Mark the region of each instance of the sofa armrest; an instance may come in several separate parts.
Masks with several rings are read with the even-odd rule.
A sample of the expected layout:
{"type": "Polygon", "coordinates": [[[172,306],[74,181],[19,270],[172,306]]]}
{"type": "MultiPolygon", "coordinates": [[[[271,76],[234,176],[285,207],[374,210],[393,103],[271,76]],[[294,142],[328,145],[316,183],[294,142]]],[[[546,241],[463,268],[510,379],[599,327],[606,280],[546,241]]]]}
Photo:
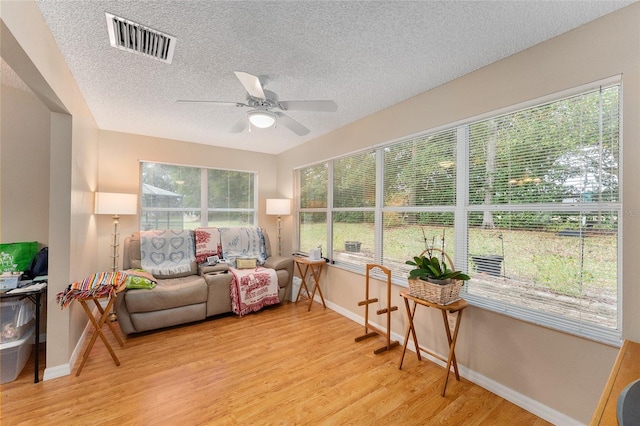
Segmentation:
{"type": "Polygon", "coordinates": [[[281,289],[284,289],[284,295],[281,294],[281,301],[290,299],[292,285],[292,281],[294,273],[294,263],[293,258],[280,256],[270,256],[265,260],[264,267],[274,269],[278,276],[278,283],[281,289]]]}
{"type": "Polygon", "coordinates": [[[293,264],[293,259],[289,257],[277,256],[271,256],[265,260],[264,267],[269,268],[276,270],[287,269],[292,268],[293,264]]]}

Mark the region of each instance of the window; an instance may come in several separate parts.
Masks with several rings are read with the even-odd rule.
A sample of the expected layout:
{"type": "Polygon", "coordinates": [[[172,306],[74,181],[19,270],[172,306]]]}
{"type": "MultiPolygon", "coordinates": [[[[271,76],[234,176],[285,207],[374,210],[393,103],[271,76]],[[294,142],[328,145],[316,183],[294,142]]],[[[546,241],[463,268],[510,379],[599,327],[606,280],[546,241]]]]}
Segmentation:
{"type": "Polygon", "coordinates": [[[323,256],[327,252],[328,248],[327,242],[328,230],[327,225],[328,162],[301,169],[298,174],[299,192],[299,202],[300,210],[298,222],[299,226],[299,250],[308,253],[311,248],[322,247],[323,256]]]}
{"type": "Polygon", "coordinates": [[[469,128],[469,206],[467,210],[469,270],[473,273],[474,281],[468,288],[468,296],[478,296],[478,301],[505,311],[518,310],[521,315],[543,324],[554,324],[559,316],[568,319],[564,327],[577,333],[595,334],[618,329],[618,218],[622,208],[619,199],[619,85],[593,91],[471,124],[469,128]]]}
{"type": "Polygon", "coordinates": [[[210,169],[148,162],[141,162],[141,200],[142,212],[140,220],[140,230],[157,229],[194,229],[201,226],[247,226],[254,225],[256,221],[256,194],[255,187],[256,173],[250,172],[210,169]]]}
{"type": "Polygon", "coordinates": [[[620,199],[620,83],[611,81],[601,87],[581,88],[579,93],[536,104],[514,107],[511,112],[495,115],[386,145],[298,170],[300,249],[315,247],[325,233],[331,244],[326,254],[339,266],[363,272],[365,263],[379,263],[391,268],[395,283],[406,286],[407,259],[420,254],[427,245],[443,249],[454,261],[456,268],[468,272],[473,278],[465,287],[465,298],[478,306],[601,341],[619,341],[619,266],[622,205],[620,199]],[[310,223],[316,225],[312,237],[310,223]]]}
{"type": "Polygon", "coordinates": [[[382,253],[382,263],[392,270],[392,275],[398,280],[404,280],[410,269],[405,263],[407,259],[420,254],[428,246],[442,249],[443,238],[446,245],[443,250],[453,258],[454,214],[456,199],[456,130],[447,130],[436,134],[417,138],[387,146],[382,150],[384,154],[384,199],[382,227],[383,242],[382,253]]]}
{"type": "Polygon", "coordinates": [[[373,262],[375,249],[374,230],[374,214],[376,203],[376,152],[365,152],[338,159],[333,162],[333,189],[332,244],[334,261],[341,263],[360,265],[373,262]]]}
{"type": "Polygon", "coordinates": [[[207,169],[208,217],[208,223],[220,226],[245,226],[255,224],[255,174],[253,173],[234,171],[215,169],[207,169]]]}

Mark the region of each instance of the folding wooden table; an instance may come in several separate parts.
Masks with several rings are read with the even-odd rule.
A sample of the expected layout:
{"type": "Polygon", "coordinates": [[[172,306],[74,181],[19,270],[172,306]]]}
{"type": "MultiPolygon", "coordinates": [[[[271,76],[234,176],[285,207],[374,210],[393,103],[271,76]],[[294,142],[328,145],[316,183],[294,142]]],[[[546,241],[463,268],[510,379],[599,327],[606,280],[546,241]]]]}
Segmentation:
{"type": "Polygon", "coordinates": [[[446,361],[445,375],[442,389],[441,396],[445,396],[446,389],[452,365],[457,382],[460,380],[457,363],[455,355],[455,347],[462,315],[463,311],[468,305],[466,301],[462,299],[447,305],[442,305],[430,302],[410,295],[408,290],[404,290],[399,293],[403,297],[409,322],[405,335],[404,343],[399,366],[401,370],[409,338],[409,334],[411,333],[414,343],[418,360],[421,360],[421,350],[442,361],[446,361]],[[413,321],[417,305],[439,309],[442,313],[443,320],[449,347],[449,354],[447,359],[437,354],[419,346],[413,321]],[[448,321],[447,312],[453,313],[457,313],[453,334],[451,332],[448,321]],[[413,301],[412,307],[410,307],[409,301],[413,301]]]}
{"type": "Polygon", "coordinates": [[[120,362],[113,349],[102,330],[104,324],[106,323],[111,332],[121,347],[125,346],[122,340],[112,325],[108,318],[113,309],[113,305],[117,296],[117,291],[110,295],[101,297],[94,297],[80,298],[76,299],[82,306],[94,329],[94,332],[84,353],[82,361],[75,375],[79,376],[98,337],[99,337],[109,352],[116,366],[120,366],[120,362]],[[97,320],[87,304],[88,301],[93,301],[99,312],[99,317],[97,320]],[[107,297],[109,299],[106,307],[102,308],[99,300],[107,297]]]}
{"type": "Polygon", "coordinates": [[[294,256],[294,261],[297,266],[301,279],[301,285],[296,298],[296,304],[299,300],[303,287],[308,295],[310,294],[306,281],[306,279],[310,271],[314,279],[314,284],[313,295],[311,293],[308,311],[310,311],[315,295],[317,289],[323,305],[326,309],[326,306],[320,286],[320,278],[323,267],[326,263],[324,259],[316,260],[312,260],[307,257],[294,256]],[[304,270],[302,269],[302,265],[304,265],[304,270]]]}

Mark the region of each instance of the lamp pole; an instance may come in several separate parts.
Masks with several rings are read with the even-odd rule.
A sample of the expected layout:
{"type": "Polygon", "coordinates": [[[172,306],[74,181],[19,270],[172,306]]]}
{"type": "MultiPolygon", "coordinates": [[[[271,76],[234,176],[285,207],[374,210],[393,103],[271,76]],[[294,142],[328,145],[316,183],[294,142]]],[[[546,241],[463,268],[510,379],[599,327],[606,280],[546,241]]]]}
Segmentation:
{"type": "Polygon", "coordinates": [[[120,215],[116,214],[112,216],[113,220],[113,225],[112,244],[111,243],[112,250],[112,256],[111,254],[112,262],[112,272],[116,272],[118,270],[119,248],[119,223],[120,215]]]}
{"type": "Polygon", "coordinates": [[[278,256],[282,256],[282,245],[281,226],[281,217],[282,216],[278,215],[277,222],[277,229],[278,249],[278,256]]]}
{"type": "Polygon", "coordinates": [[[282,228],[281,223],[282,219],[282,215],[291,215],[291,199],[266,199],[266,215],[277,215],[277,228],[278,250],[278,256],[282,256],[282,228]]]}

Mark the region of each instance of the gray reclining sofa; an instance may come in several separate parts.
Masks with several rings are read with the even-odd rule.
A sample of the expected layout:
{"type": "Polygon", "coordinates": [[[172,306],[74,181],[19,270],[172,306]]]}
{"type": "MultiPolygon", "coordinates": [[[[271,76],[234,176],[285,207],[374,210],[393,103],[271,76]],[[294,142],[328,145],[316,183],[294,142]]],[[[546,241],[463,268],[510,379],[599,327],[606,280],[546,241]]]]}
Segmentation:
{"type": "MultiPolygon", "coordinates": [[[[230,286],[233,276],[224,263],[213,266],[199,265],[194,261],[189,272],[163,276],[154,275],[158,283],[154,289],[127,289],[117,295],[115,307],[120,329],[127,335],[201,320],[216,315],[232,312],[230,286]]],[[[275,269],[279,288],[278,295],[281,302],[289,299],[293,274],[293,258],[272,256],[268,236],[263,230],[264,240],[267,257],[264,267],[275,269]]],[[[136,233],[124,240],[123,255],[123,269],[137,269],[141,267],[140,234],[136,233]]]]}

